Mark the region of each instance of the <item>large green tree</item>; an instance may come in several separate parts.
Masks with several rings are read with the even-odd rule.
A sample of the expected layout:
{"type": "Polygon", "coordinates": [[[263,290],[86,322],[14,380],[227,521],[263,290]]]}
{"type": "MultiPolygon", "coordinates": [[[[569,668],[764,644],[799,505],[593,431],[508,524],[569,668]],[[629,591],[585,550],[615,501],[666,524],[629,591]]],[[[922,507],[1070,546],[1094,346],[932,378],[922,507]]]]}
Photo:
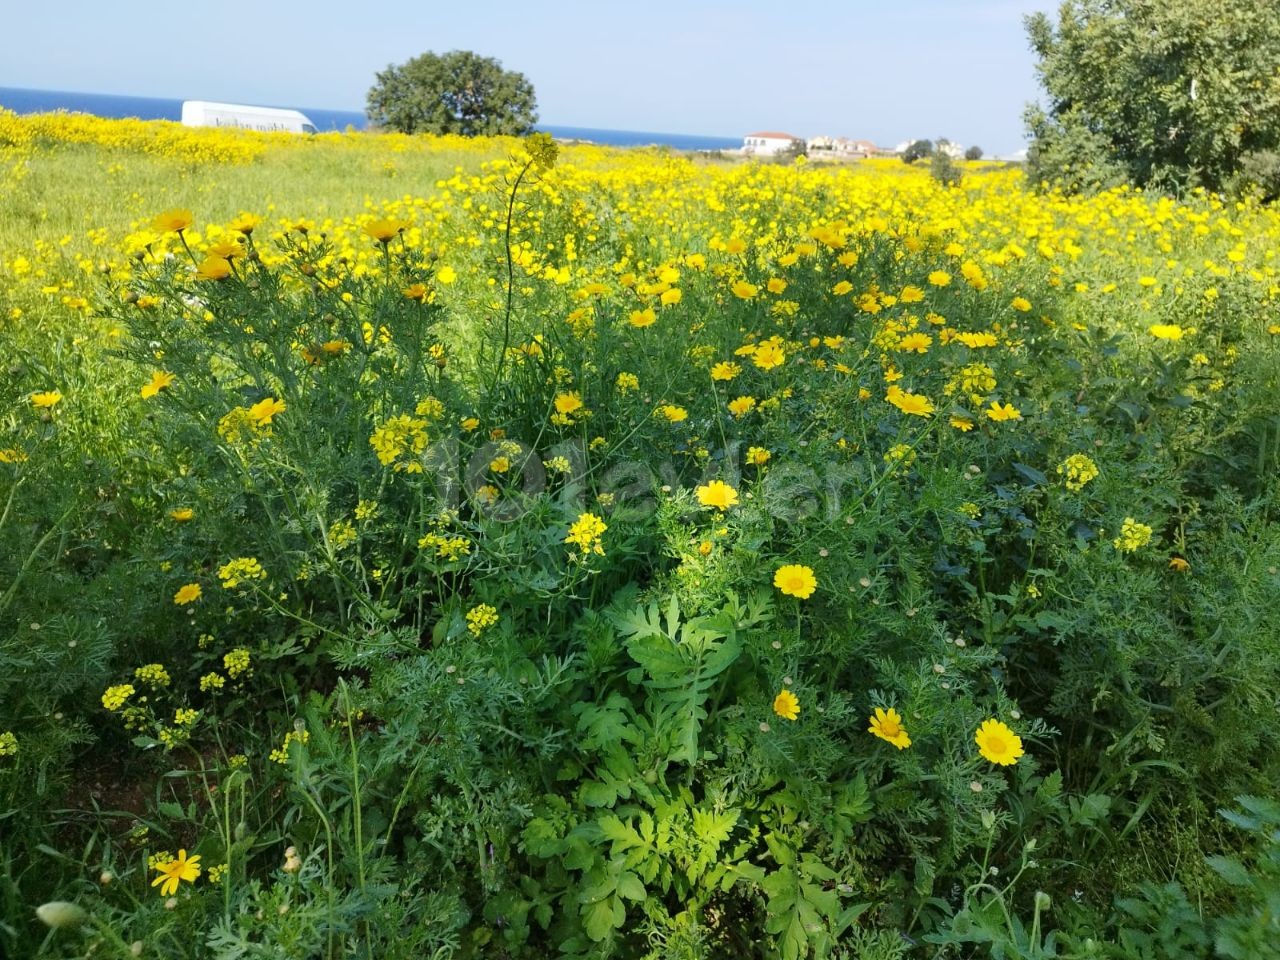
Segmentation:
{"type": "Polygon", "coordinates": [[[532,84],[522,73],[503,69],[500,61],[468,51],[451,51],[443,54],[425,53],[379,73],[367,96],[367,113],[374,126],[410,133],[522,136],[530,132],[537,120],[536,97],[532,84]]]}
{"type": "Polygon", "coordinates": [[[1025,117],[1033,142],[1028,154],[1032,175],[1078,187],[1125,181],[1171,191],[1198,185],[1217,190],[1238,184],[1242,177],[1265,171],[1280,149],[1280,4],[1272,0],[1063,0],[1055,23],[1043,12],[1027,17],[1026,26],[1032,49],[1040,57],[1037,71],[1047,97],[1046,106],[1030,106],[1025,117]]]}

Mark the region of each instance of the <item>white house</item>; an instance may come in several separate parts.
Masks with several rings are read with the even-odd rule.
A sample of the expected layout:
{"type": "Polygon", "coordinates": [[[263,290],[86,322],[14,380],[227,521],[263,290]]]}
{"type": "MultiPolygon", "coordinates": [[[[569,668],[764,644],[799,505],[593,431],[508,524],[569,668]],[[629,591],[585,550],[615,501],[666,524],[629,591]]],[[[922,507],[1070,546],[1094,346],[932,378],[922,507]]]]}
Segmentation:
{"type": "Polygon", "coordinates": [[[767,131],[751,133],[745,136],[742,149],[743,154],[766,156],[776,155],[790,149],[793,143],[797,141],[804,143],[803,138],[782,132],[767,131]]]}
{"type": "MultiPolygon", "coordinates": [[[[963,158],[965,146],[945,139],[938,139],[934,144],[936,150],[956,160],[963,158]]],[[[906,152],[909,146],[921,138],[901,142],[893,149],[893,153],[900,155],[906,152]]]]}

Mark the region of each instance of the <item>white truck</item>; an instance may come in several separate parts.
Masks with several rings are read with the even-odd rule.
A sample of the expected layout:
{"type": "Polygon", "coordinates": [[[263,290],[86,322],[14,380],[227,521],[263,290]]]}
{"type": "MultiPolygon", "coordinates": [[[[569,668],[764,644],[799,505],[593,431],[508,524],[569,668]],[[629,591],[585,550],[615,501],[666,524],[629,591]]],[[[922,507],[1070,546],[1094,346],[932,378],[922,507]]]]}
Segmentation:
{"type": "Polygon", "coordinates": [[[316,133],[317,129],[310,119],[298,110],[193,100],[182,102],[181,124],[194,127],[230,127],[268,132],[316,133]]]}

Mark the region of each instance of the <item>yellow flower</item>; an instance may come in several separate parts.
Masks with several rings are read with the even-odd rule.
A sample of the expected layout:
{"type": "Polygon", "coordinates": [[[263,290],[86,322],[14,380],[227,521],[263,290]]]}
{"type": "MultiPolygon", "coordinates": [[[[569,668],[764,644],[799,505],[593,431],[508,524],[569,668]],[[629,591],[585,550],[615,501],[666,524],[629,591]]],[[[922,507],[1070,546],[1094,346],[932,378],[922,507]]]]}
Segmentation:
{"type": "Polygon", "coordinates": [[[756,404],[755,398],[750,396],[741,396],[728,403],[727,408],[736,418],[740,418],[753,409],[756,404]]]}
{"type": "Polygon", "coordinates": [[[1119,536],[1113,540],[1113,546],[1122,553],[1132,553],[1149,543],[1153,534],[1153,529],[1148,525],[1140,523],[1131,517],[1126,517],[1123,521],[1119,536]]]}
{"type": "Polygon", "coordinates": [[[1005,724],[995,719],[988,719],[982,723],[975,735],[975,740],[983,757],[993,763],[1005,766],[1013,765],[1024,753],[1021,739],[1005,724]]]}
{"type": "Polygon", "coordinates": [[[365,224],[362,229],[364,233],[382,244],[386,244],[409,225],[406,221],[394,219],[376,219],[365,224]]]}
{"type": "Polygon", "coordinates": [[[1065,478],[1065,485],[1068,490],[1075,491],[1081,490],[1086,484],[1099,475],[1098,467],[1091,458],[1083,454],[1073,454],[1065,459],[1057,468],[1057,473],[1065,478]]]}
{"type": "Polygon", "coordinates": [[[660,302],[665,306],[672,306],[680,303],[682,298],[682,291],[678,288],[673,288],[663,292],[660,297],[660,302]]]}
{"type": "Polygon", "coordinates": [[[404,298],[421,302],[425,300],[428,290],[424,284],[418,283],[414,283],[401,291],[404,298]]]}
{"type": "Polygon", "coordinates": [[[688,418],[688,413],[686,409],[682,407],[668,404],[659,407],[657,413],[670,422],[674,423],[683,421],[688,418]]]}
{"type": "Polygon", "coordinates": [[[1170,569],[1180,573],[1185,573],[1190,571],[1191,567],[1187,560],[1178,556],[1174,556],[1169,559],[1168,565],[1170,569]]]}
{"type": "Polygon", "coordinates": [[[131,684],[120,684],[108,688],[103,694],[101,700],[103,707],[109,711],[114,712],[124,705],[127,701],[136,691],[135,687],[131,684]]]}
{"type": "Polygon", "coordinates": [[[950,418],[950,425],[954,428],[963,432],[968,432],[975,428],[974,420],[958,414],[953,414],[950,418]]]}
{"type": "Polygon", "coordinates": [[[927,416],[934,412],[934,407],[931,401],[925,396],[908,393],[895,386],[891,386],[886,394],[886,400],[904,413],[919,416],[927,416]]]}
{"type": "Polygon", "coordinates": [[[781,365],[785,362],[785,353],[780,343],[775,340],[770,340],[759,345],[752,354],[752,361],[759,369],[768,371],[781,365]]]}
{"type": "Polygon", "coordinates": [[[556,396],[554,403],[555,410],[562,415],[568,415],[576,412],[583,407],[583,402],[578,392],[566,392],[556,396]]]}
{"type": "Polygon", "coordinates": [[[474,635],[478,636],[491,626],[498,622],[499,616],[495,608],[487,604],[479,604],[467,612],[466,617],[469,631],[474,635]]]}
{"type": "Polygon", "coordinates": [[[599,517],[591,513],[583,513],[570,527],[566,536],[564,542],[575,546],[582,555],[593,553],[600,555],[604,554],[601,538],[603,533],[608,529],[607,524],[599,517]]]}
{"type": "Polygon", "coordinates": [[[1015,297],[1011,302],[1012,308],[1020,312],[1027,312],[1031,310],[1032,305],[1028,300],[1022,297],[1015,297]]]}
{"type": "Polygon", "coordinates": [[[50,391],[35,393],[30,398],[31,403],[37,408],[51,408],[58,404],[63,398],[61,392],[56,391],[50,391]]]}
{"type": "Polygon", "coordinates": [[[1006,404],[1002,405],[995,401],[993,401],[988,409],[985,410],[986,416],[990,419],[997,422],[1001,421],[1020,420],[1022,415],[1019,410],[1011,404],[1006,404]]]}
{"type": "Polygon", "coordinates": [[[636,328],[643,328],[653,324],[657,319],[655,311],[651,308],[644,308],[646,309],[632,311],[629,316],[628,321],[630,325],[636,328]]]}
{"type": "Polygon", "coordinates": [[[161,391],[170,387],[176,380],[176,375],[163,371],[156,371],[152,376],[149,382],[141,388],[140,394],[143,399],[149,399],[158,395],[161,391]]]}
{"type": "Polygon", "coordinates": [[[438,270],[435,275],[437,281],[442,284],[447,285],[453,284],[457,278],[457,271],[451,266],[446,265],[438,270]]]}
{"type": "Polygon", "coordinates": [[[208,256],[197,266],[196,275],[198,279],[207,280],[221,280],[230,275],[232,268],[229,260],[219,256],[208,256]]]}
{"type": "Polygon", "coordinates": [[[777,569],[773,582],[774,586],[784,594],[802,599],[808,599],[813,593],[817,585],[817,581],[813,571],[810,567],[802,565],[783,565],[777,569]]]}
{"type": "Polygon", "coordinates": [[[278,400],[272,397],[267,397],[250,407],[248,411],[249,415],[258,426],[265,426],[271,424],[273,417],[286,409],[286,405],[283,400],[278,400]]]}
{"type": "Polygon", "coordinates": [[[709,483],[696,488],[695,495],[701,505],[725,511],[737,504],[738,500],[738,493],[732,486],[720,480],[714,480],[709,483]]]}
{"type": "Polygon", "coordinates": [[[911,740],[902,724],[902,719],[894,708],[884,709],[875,707],[874,714],[869,718],[870,726],[867,731],[900,749],[905,749],[911,745],[911,740]]]}
{"type": "Polygon", "coordinates": [[[255,215],[251,213],[241,212],[237,217],[232,220],[228,226],[233,231],[248,235],[252,234],[254,230],[262,221],[261,217],[255,215]]]}
{"type": "Polygon", "coordinates": [[[906,335],[902,338],[897,345],[897,349],[902,352],[916,352],[920,354],[926,353],[933,341],[932,337],[925,333],[919,332],[906,335]]]}
{"type": "Polygon", "coordinates": [[[177,859],[158,864],[154,867],[161,875],[153,880],[151,886],[161,886],[160,895],[168,897],[178,892],[180,882],[193,883],[200,876],[199,855],[188,858],[185,849],[180,849],[177,859]]]}
{"type": "Polygon", "coordinates": [[[997,346],[998,340],[994,334],[986,331],[979,332],[966,332],[958,334],[956,337],[960,342],[972,349],[989,348],[997,346]]]}
{"type": "Polygon", "coordinates": [[[180,208],[173,208],[164,211],[156,216],[152,222],[152,228],[157,232],[174,232],[181,233],[192,225],[194,218],[191,210],[180,208]]]}
{"type": "Polygon", "coordinates": [[[749,464],[757,466],[764,466],[771,458],[771,452],[767,449],[761,447],[753,446],[747,450],[746,460],[749,464]]]}
{"type": "Polygon", "coordinates": [[[773,702],[773,710],[777,716],[794,722],[798,717],[800,708],[798,700],[793,693],[784,688],[775,698],[773,702]]]}
{"type": "Polygon", "coordinates": [[[176,593],[173,599],[176,605],[186,605],[194,602],[200,598],[202,594],[202,587],[197,583],[190,583],[181,587],[176,593]]]}
{"type": "Polygon", "coordinates": [[[239,646],[225,654],[223,660],[224,667],[233,680],[250,670],[251,662],[251,654],[249,650],[239,646]]]}
{"type": "Polygon", "coordinates": [[[741,366],[735,362],[723,361],[714,365],[711,370],[711,376],[713,380],[720,381],[730,381],[740,374],[741,370],[741,366]]]}
{"type": "Polygon", "coordinates": [[[256,558],[242,557],[230,561],[218,569],[218,576],[225,589],[233,589],[245,581],[266,579],[267,573],[256,558]]]}
{"type": "Polygon", "coordinates": [[[766,289],[771,293],[780,295],[787,289],[788,283],[785,279],[775,277],[768,280],[766,284],[766,289]]]}
{"type": "Polygon", "coordinates": [[[759,287],[744,280],[738,280],[732,284],[731,288],[734,295],[741,299],[748,300],[754,298],[758,292],[759,287]]]}
{"type": "Polygon", "coordinates": [[[939,287],[944,287],[950,284],[952,277],[947,271],[937,270],[930,273],[927,277],[929,284],[939,287]]]}
{"type": "Polygon", "coordinates": [[[916,303],[923,301],[925,295],[924,291],[920,287],[912,285],[904,286],[899,295],[899,301],[904,304],[916,303]]]}
{"type": "Polygon", "coordinates": [[[1181,326],[1174,324],[1155,324],[1148,327],[1148,332],[1153,336],[1159,339],[1174,341],[1181,340],[1185,332],[1181,326]]]}

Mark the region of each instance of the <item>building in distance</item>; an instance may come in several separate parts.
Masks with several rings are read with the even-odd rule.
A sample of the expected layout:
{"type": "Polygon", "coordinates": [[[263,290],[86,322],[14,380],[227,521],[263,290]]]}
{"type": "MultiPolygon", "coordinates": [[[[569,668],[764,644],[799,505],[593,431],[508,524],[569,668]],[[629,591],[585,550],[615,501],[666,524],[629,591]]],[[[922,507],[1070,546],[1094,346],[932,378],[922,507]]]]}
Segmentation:
{"type": "Polygon", "coordinates": [[[784,132],[770,131],[763,131],[746,135],[741,150],[744,155],[765,156],[773,156],[794,149],[797,143],[802,147],[805,143],[804,139],[784,132]]]}

